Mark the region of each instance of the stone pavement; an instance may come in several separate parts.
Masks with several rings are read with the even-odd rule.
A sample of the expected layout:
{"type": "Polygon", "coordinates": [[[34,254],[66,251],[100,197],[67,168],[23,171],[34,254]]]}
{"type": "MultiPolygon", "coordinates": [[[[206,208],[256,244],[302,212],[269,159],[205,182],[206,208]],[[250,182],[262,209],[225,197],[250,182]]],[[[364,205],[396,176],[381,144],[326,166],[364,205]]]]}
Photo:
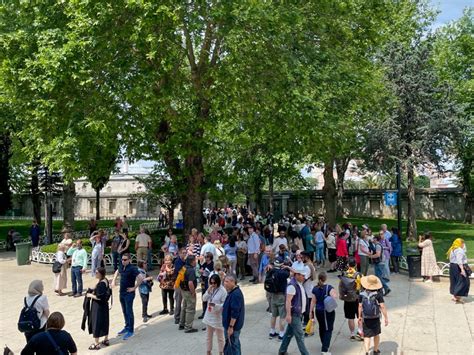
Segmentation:
{"type": "MultiPolygon", "coordinates": [[[[471,295],[464,305],[453,304],[449,291],[449,281],[443,277],[440,283],[427,284],[408,280],[407,275],[392,275],[392,292],[386,299],[389,316],[389,327],[383,327],[381,338],[381,354],[449,354],[462,355],[474,354],[474,300],[471,295]]],[[[0,345],[6,344],[18,355],[25,343],[24,337],[17,329],[17,321],[29,283],[33,279],[43,279],[51,311],[62,311],[66,320],[65,330],[71,333],[81,354],[98,352],[87,350],[92,341],[91,336],[79,329],[82,318],[82,298],[76,299],[56,296],[53,291],[53,276],[50,265],[41,265],[17,266],[14,257],[14,253],[0,253],[0,345]]],[[[160,289],[155,286],[150,298],[149,311],[154,317],[144,324],[141,320],[141,302],[138,294],[134,301],[136,335],[126,342],[117,337],[116,333],[123,328],[124,323],[116,288],[114,292],[114,303],[111,313],[111,345],[99,351],[100,354],[165,354],[169,352],[173,354],[206,354],[205,332],[201,331],[193,334],[185,334],[178,330],[171,316],[159,316],[158,312],[162,309],[160,289]]],[[[244,293],[246,304],[246,317],[241,339],[243,354],[277,354],[280,342],[268,339],[270,315],[265,312],[266,300],[262,285],[251,285],[245,281],[240,285],[244,293]]],[[[364,354],[362,342],[350,342],[347,323],[343,318],[342,301],[336,311],[337,315],[330,351],[334,354],[364,354]]],[[[320,338],[316,335],[305,339],[310,354],[320,354],[320,338]]],[[[96,282],[88,275],[84,275],[85,287],[92,287],[96,282]]],[[[299,354],[294,339],[289,347],[289,354],[299,354]]],[[[330,273],[329,284],[337,285],[336,275],[330,273]]],[[[203,324],[197,319],[193,325],[201,330],[203,324]]],[[[213,353],[217,355],[217,345],[215,340],[213,353]]],[[[199,308],[196,315],[200,314],[200,304],[199,308]]]]}

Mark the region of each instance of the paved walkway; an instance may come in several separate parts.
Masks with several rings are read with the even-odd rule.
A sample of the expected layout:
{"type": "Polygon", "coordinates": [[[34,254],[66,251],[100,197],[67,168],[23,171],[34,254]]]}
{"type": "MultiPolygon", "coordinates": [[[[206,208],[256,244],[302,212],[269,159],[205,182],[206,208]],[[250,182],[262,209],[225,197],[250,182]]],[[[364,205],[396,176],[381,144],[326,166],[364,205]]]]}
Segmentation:
{"type": "MultiPolygon", "coordinates": [[[[386,299],[390,324],[382,330],[381,345],[382,354],[451,354],[462,355],[474,354],[474,300],[471,296],[464,305],[457,305],[450,301],[448,280],[443,278],[440,283],[426,284],[420,282],[408,281],[407,275],[393,275],[391,287],[393,291],[386,299]]],[[[91,337],[80,329],[82,314],[82,298],[78,299],[56,296],[52,290],[53,278],[50,265],[34,265],[17,267],[13,253],[0,253],[0,345],[6,344],[18,355],[25,343],[23,335],[17,331],[17,321],[22,305],[22,300],[27,291],[29,282],[34,279],[43,279],[46,288],[45,293],[49,300],[51,311],[60,311],[64,314],[66,321],[65,329],[71,333],[76,342],[80,354],[97,352],[87,350],[92,341],[91,337]]],[[[117,295],[117,288],[114,292],[114,303],[111,313],[111,347],[100,350],[99,354],[166,354],[168,351],[173,354],[206,354],[205,333],[185,334],[178,330],[171,316],[159,316],[158,312],[162,309],[160,290],[156,285],[150,298],[149,311],[155,316],[144,325],[141,320],[141,303],[138,296],[135,300],[136,335],[125,342],[114,335],[123,328],[123,319],[117,295]]],[[[277,354],[280,343],[276,340],[269,340],[267,336],[269,331],[269,314],[265,312],[266,302],[262,285],[251,285],[244,281],[241,286],[246,299],[246,316],[245,325],[241,335],[243,354],[277,354]]],[[[330,351],[334,354],[364,354],[362,343],[348,341],[349,333],[343,314],[342,302],[336,311],[337,315],[330,351]]],[[[317,335],[306,339],[307,346],[311,354],[320,354],[320,342],[317,335]]],[[[299,354],[294,339],[289,347],[289,354],[299,354]]],[[[85,278],[85,287],[92,287],[95,282],[88,274],[85,278]]],[[[336,276],[330,274],[329,284],[336,285],[336,276]]],[[[197,319],[193,325],[201,329],[203,324],[197,319]]],[[[216,343],[214,343],[214,354],[217,354],[216,343]]],[[[200,306],[196,315],[200,314],[200,306]]]]}

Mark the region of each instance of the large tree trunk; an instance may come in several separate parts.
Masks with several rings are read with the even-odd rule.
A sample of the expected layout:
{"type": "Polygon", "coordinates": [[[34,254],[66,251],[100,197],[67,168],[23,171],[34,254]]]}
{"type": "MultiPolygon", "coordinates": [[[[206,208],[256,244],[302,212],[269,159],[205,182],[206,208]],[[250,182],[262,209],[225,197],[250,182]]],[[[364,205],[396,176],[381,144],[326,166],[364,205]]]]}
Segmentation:
{"type": "Polygon", "coordinates": [[[73,227],[74,225],[74,218],[75,196],[76,196],[75,189],[75,185],[73,181],[69,183],[64,183],[63,188],[63,222],[64,226],[68,226],[73,227]]]}
{"type": "Polygon", "coordinates": [[[472,205],[473,199],[472,195],[471,184],[472,163],[472,159],[462,159],[463,166],[461,170],[462,180],[463,192],[463,196],[465,200],[464,211],[464,218],[463,223],[473,224],[472,205]]]}
{"type": "Polygon", "coordinates": [[[100,220],[100,192],[101,188],[97,188],[95,189],[96,195],[96,219],[97,221],[100,220]]]}
{"type": "Polygon", "coordinates": [[[337,177],[337,205],[336,214],[338,218],[344,217],[343,205],[344,185],[345,172],[346,172],[350,158],[348,157],[342,157],[344,158],[339,158],[335,160],[336,165],[337,177]]]}
{"type": "Polygon", "coordinates": [[[33,216],[39,225],[41,225],[41,203],[39,185],[38,172],[40,163],[37,159],[32,162],[32,168],[30,184],[32,204],[33,206],[33,216]]]}
{"type": "Polygon", "coordinates": [[[185,233],[190,234],[192,228],[195,228],[201,231],[203,227],[203,206],[205,194],[202,189],[204,178],[204,170],[201,155],[189,155],[185,161],[185,168],[188,173],[186,179],[186,191],[181,197],[184,222],[184,227],[185,233]]]}
{"type": "Polygon", "coordinates": [[[324,185],[323,189],[324,197],[324,204],[326,221],[328,225],[334,227],[336,223],[336,185],[333,173],[334,160],[330,159],[329,161],[325,162],[323,175],[324,179],[324,185]]]}
{"type": "Polygon", "coordinates": [[[9,134],[10,133],[6,132],[0,136],[0,215],[5,215],[7,210],[11,208],[12,204],[10,187],[9,186],[10,176],[10,172],[9,161],[12,155],[11,152],[11,139],[9,134]]]}
{"type": "Polygon", "coordinates": [[[415,189],[414,172],[414,168],[410,163],[407,168],[408,182],[408,190],[407,188],[408,196],[408,200],[407,223],[407,240],[412,241],[416,240],[417,234],[416,214],[415,201],[415,189]]]}
{"type": "Polygon", "coordinates": [[[174,226],[174,207],[176,206],[170,206],[167,208],[168,214],[168,226],[169,228],[173,228],[174,226]]]}
{"type": "Polygon", "coordinates": [[[274,184],[273,173],[272,169],[270,169],[269,174],[269,192],[268,190],[269,196],[269,211],[273,216],[274,210],[274,184]]]}

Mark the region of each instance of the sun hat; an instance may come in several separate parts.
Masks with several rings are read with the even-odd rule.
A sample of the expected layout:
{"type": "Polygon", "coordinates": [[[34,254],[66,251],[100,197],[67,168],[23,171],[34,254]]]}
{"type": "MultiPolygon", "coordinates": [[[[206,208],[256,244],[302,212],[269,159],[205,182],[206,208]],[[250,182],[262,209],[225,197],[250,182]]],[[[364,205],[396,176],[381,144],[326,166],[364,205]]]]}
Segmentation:
{"type": "Polygon", "coordinates": [[[369,290],[377,290],[382,288],[383,286],[380,280],[377,276],[373,275],[368,275],[370,276],[365,276],[361,278],[361,284],[364,289],[369,290]]]}
{"type": "Polygon", "coordinates": [[[293,268],[292,266],[292,271],[296,274],[301,274],[305,276],[306,276],[307,272],[307,270],[304,264],[302,263],[296,263],[296,266],[295,264],[293,268]]]}

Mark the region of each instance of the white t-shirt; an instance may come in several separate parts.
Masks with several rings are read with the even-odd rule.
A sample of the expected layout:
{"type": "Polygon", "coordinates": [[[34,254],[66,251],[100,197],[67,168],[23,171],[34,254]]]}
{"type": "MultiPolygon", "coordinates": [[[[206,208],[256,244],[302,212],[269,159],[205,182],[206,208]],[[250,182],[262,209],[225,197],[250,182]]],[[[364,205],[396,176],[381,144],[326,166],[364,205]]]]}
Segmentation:
{"type": "Polygon", "coordinates": [[[326,242],[327,246],[327,248],[332,249],[336,249],[336,239],[334,233],[330,233],[327,238],[326,242]]]}
{"type": "MultiPolygon", "coordinates": [[[[297,283],[300,288],[301,293],[302,297],[302,307],[301,309],[303,314],[306,308],[306,303],[305,290],[303,286],[303,285],[298,282],[299,283],[297,283]]],[[[290,285],[287,286],[287,294],[292,295],[296,295],[296,290],[294,286],[290,284],[290,285]]]]}
{"type": "Polygon", "coordinates": [[[359,246],[358,249],[358,255],[363,256],[368,256],[369,254],[365,252],[362,251],[362,247],[365,247],[369,252],[369,242],[363,239],[359,238],[358,241],[359,246]]]}
{"type": "Polygon", "coordinates": [[[149,235],[144,233],[141,233],[137,235],[136,238],[137,247],[148,247],[148,243],[152,240],[151,239],[149,235]]]}
{"type": "MultiPolygon", "coordinates": [[[[34,306],[34,307],[37,311],[38,315],[38,317],[40,320],[40,326],[42,329],[45,324],[46,324],[48,316],[44,315],[44,311],[49,309],[49,306],[47,298],[45,295],[41,295],[36,302],[34,306]]],[[[32,296],[27,296],[26,299],[27,305],[30,306],[33,302],[33,300],[38,296],[36,295],[32,296]]]]}

